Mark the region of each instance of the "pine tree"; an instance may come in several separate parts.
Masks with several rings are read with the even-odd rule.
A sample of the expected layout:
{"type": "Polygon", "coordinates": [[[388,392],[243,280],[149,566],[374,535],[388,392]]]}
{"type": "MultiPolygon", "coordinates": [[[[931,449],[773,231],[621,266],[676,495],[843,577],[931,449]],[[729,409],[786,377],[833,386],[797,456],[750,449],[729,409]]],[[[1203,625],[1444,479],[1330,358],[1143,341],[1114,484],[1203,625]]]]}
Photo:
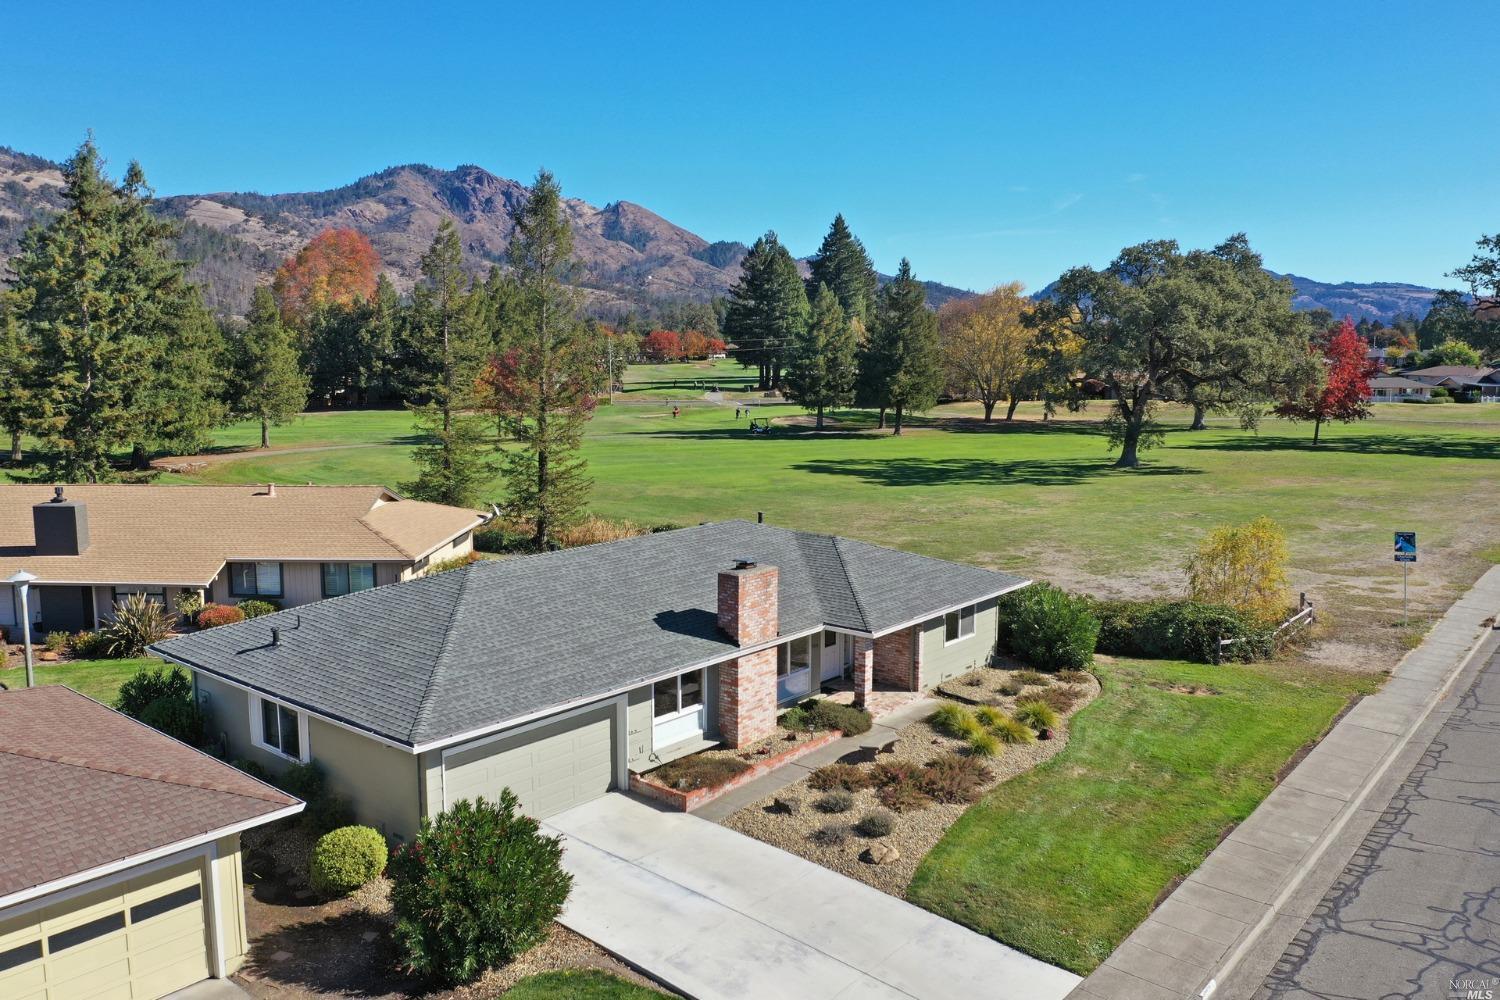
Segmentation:
{"type": "Polygon", "coordinates": [[[486,356],[488,336],[477,323],[475,299],[462,266],[462,248],[452,219],[443,219],[431,246],[421,259],[422,280],[415,291],[406,336],[411,354],[426,374],[426,382],[417,388],[425,403],[409,405],[415,415],[417,428],[428,440],[413,451],[420,472],[416,480],[402,486],[412,498],[460,506],[475,506],[492,471],[487,433],[471,412],[476,403],[476,384],[486,356]]]}
{"type": "Polygon", "coordinates": [[[825,283],[816,287],[809,323],[794,337],[785,377],[787,396],[802,407],[816,412],[816,429],[823,430],[825,409],[847,405],[852,401],[855,381],[857,344],[853,324],[845,314],[834,292],[825,283]]]}
{"type": "Polygon", "coordinates": [[[233,409],[235,414],[261,422],[261,448],[269,448],[269,426],[289,423],[305,406],[309,390],[308,380],[301,367],[296,334],[282,324],[280,310],[269,288],[263,286],[255,289],[246,327],[237,337],[233,346],[232,389],[233,409]]]}
{"type": "Polygon", "coordinates": [[[503,452],[502,472],[507,494],[502,508],[510,518],[533,524],[533,546],[542,551],[555,545],[555,531],[581,520],[592,484],[579,451],[584,428],[593,411],[597,391],[605,374],[599,366],[598,338],[580,317],[577,293],[562,283],[571,266],[572,233],[563,211],[560,189],[551,173],[539,171],[526,203],[515,215],[515,228],[508,253],[514,285],[503,298],[507,330],[501,341],[510,346],[492,362],[485,379],[485,405],[520,446],[503,452]]]}
{"type": "Polygon", "coordinates": [[[22,460],[22,437],[34,408],[34,345],[19,317],[21,304],[14,295],[0,294],[0,427],[10,435],[10,464],[16,467],[22,460]]]}
{"type": "Polygon", "coordinates": [[[840,213],[834,219],[817,252],[809,261],[811,273],[805,285],[809,300],[815,297],[819,285],[825,285],[832,290],[845,314],[867,325],[873,315],[878,286],[878,281],[873,264],[862,242],[853,234],[840,213]]]}
{"type": "Polygon", "coordinates": [[[735,345],[732,354],[742,365],[758,367],[760,388],[780,389],[782,371],[794,337],[806,325],[808,310],[807,296],[794,260],[773,231],[756,241],[743,261],[741,276],[731,291],[723,326],[724,339],[735,345]]]}
{"type": "Polygon", "coordinates": [[[880,290],[869,340],[860,361],[865,368],[861,376],[867,398],[873,398],[877,406],[894,412],[893,435],[901,435],[904,414],[924,411],[934,406],[943,385],[936,316],[926,307],[926,289],[913,276],[909,262],[903,258],[896,277],[880,290]]]}
{"type": "Polygon", "coordinates": [[[65,209],[47,227],[28,230],[12,263],[19,300],[25,304],[21,320],[36,338],[35,392],[37,413],[34,424],[42,449],[42,475],[55,480],[97,482],[111,475],[111,455],[136,440],[144,425],[136,405],[139,388],[150,381],[156,352],[149,340],[133,333],[130,304],[120,298],[122,281],[117,267],[121,243],[117,193],[102,172],[101,157],[90,139],[63,165],[65,209]]]}

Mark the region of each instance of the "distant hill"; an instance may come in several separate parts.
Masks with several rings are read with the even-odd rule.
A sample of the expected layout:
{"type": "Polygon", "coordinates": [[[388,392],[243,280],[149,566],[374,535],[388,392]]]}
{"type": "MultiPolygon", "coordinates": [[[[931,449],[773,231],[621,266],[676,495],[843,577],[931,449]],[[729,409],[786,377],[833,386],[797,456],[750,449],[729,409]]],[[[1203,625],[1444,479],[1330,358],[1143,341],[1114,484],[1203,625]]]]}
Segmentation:
{"type": "MultiPolygon", "coordinates": [[[[447,170],[416,164],[392,167],[328,191],[268,195],[226,192],[162,198],[157,210],[184,223],[178,252],[196,264],[193,276],[216,312],[242,314],[256,283],[267,281],[277,265],[320,231],[348,226],[369,235],[395,284],[405,292],[418,279],[420,255],[428,248],[441,218],[451,216],[457,223],[469,266],[478,274],[504,261],[512,230],[511,211],[526,197],[526,186],[470,164],[447,170]]],[[[584,290],[591,310],[603,316],[682,300],[703,301],[726,293],[737,279],[747,246],[733,241],[710,242],[637,204],[621,200],[599,207],[570,198],[565,207],[574,233],[577,270],[572,282],[584,290]]],[[[0,265],[14,253],[21,233],[32,223],[45,220],[61,208],[61,175],[57,163],[0,147],[0,265]]],[[[926,282],[932,306],[971,292],[934,282],[926,282]]]]}

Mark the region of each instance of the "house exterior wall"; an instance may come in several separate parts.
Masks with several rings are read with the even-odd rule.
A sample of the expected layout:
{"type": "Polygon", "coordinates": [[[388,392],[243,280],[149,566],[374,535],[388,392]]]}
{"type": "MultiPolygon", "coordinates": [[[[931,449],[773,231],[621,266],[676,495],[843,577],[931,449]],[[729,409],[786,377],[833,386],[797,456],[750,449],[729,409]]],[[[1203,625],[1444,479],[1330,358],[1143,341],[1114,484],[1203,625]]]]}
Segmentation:
{"type": "Polygon", "coordinates": [[[989,600],[976,606],[974,634],[949,644],[945,643],[944,619],[940,617],[927,621],[921,626],[922,672],[923,687],[931,687],[988,663],[995,646],[998,634],[998,613],[996,600],[989,600]]]}
{"type": "Polygon", "coordinates": [[[719,731],[722,741],[735,748],[751,744],[775,730],[777,702],[776,649],[772,647],[725,662],[719,665],[718,706],[719,731]]]}
{"type": "Polygon", "coordinates": [[[875,685],[904,690],[918,690],[921,685],[917,677],[915,653],[919,646],[914,642],[916,626],[910,626],[879,637],[875,640],[873,672],[875,685]]]}
{"type": "MultiPolygon", "coordinates": [[[[322,588],[322,562],[282,562],[282,596],[265,598],[287,608],[308,604],[324,599],[322,588]]],[[[231,594],[228,562],[211,584],[209,601],[220,604],[234,604],[253,598],[231,594]]],[[[375,581],[377,586],[393,583],[405,578],[411,563],[376,562],[375,567],[375,581]]]]}
{"type": "MultiPolygon", "coordinates": [[[[422,790],[417,757],[311,716],[307,721],[307,752],[310,760],[319,764],[326,774],[330,791],[351,801],[358,822],[376,827],[388,836],[408,841],[416,832],[421,811],[422,790]]],[[[211,714],[210,737],[224,736],[229,759],[241,758],[255,762],[275,774],[289,766],[286,758],[255,745],[251,738],[250,694],[202,673],[194,673],[201,705],[206,694],[206,707],[211,714]]]]}
{"type": "Polygon", "coordinates": [[[244,963],[249,947],[243,892],[244,880],[239,834],[219,838],[215,843],[216,857],[213,861],[218,891],[213,904],[220,924],[224,963],[229,974],[237,972],[244,963]]]}
{"type": "Polygon", "coordinates": [[[655,765],[650,759],[653,747],[653,706],[651,685],[647,685],[630,690],[627,695],[627,728],[626,740],[627,764],[633,770],[639,770],[655,765]]]}
{"type": "MultiPolygon", "coordinates": [[[[433,565],[451,559],[467,555],[473,551],[473,531],[468,531],[413,563],[402,565],[389,581],[380,578],[380,570],[377,566],[377,582],[381,584],[411,579],[422,575],[433,565]]],[[[391,564],[394,569],[396,564],[391,564]]]]}

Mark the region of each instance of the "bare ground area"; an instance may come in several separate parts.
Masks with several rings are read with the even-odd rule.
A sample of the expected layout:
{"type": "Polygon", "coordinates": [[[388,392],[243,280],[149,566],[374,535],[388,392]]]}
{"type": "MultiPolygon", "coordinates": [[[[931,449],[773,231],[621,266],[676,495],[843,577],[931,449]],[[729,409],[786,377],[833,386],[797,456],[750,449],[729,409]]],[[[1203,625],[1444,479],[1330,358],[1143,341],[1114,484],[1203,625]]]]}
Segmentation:
{"type": "Polygon", "coordinates": [[[596,969],[657,990],[662,988],[636,973],[587,939],[555,923],[544,941],[507,966],[489,972],[473,984],[451,990],[433,988],[400,971],[397,951],[391,936],[394,918],[389,899],[390,883],[382,877],[347,898],[323,902],[309,892],[300,876],[310,849],[310,839],[296,830],[246,839],[246,910],[252,955],[234,979],[253,997],[299,1000],[334,997],[359,997],[371,1000],[478,1000],[503,994],[523,978],[542,972],[569,969],[596,969]]]}
{"type": "MultiPolygon", "coordinates": [[[[893,831],[886,837],[868,838],[852,832],[842,844],[822,845],[811,838],[822,827],[855,824],[865,814],[883,809],[873,788],[853,792],[853,807],[844,813],[830,814],[820,811],[814,804],[825,795],[802,779],[778,793],[747,806],[726,819],[723,825],[855,879],[896,897],[903,897],[921,860],[970,806],[966,803],[936,803],[897,815],[893,831]],[[860,859],[863,852],[877,843],[896,848],[900,857],[878,865],[860,859]],[[775,808],[776,799],[798,798],[802,808],[791,816],[775,808]]],[[[978,792],[982,795],[1006,780],[1031,769],[1060,752],[1068,743],[1067,719],[1099,695],[1099,683],[1091,674],[1085,682],[1073,685],[1081,697],[1063,716],[1063,722],[1051,740],[1004,746],[1000,756],[983,761],[993,773],[978,792]]],[[[904,728],[889,750],[873,757],[881,761],[909,761],[920,765],[952,753],[967,754],[967,744],[937,731],[924,720],[904,728]]],[[[1012,679],[1015,671],[982,667],[987,683],[998,685],[1012,679]]],[[[995,703],[1013,709],[1014,697],[997,696],[995,703]]],[[[869,755],[851,754],[861,760],[848,762],[870,766],[869,755]]],[[[1033,686],[1023,691],[1023,696],[1039,690],[1033,686]]]]}

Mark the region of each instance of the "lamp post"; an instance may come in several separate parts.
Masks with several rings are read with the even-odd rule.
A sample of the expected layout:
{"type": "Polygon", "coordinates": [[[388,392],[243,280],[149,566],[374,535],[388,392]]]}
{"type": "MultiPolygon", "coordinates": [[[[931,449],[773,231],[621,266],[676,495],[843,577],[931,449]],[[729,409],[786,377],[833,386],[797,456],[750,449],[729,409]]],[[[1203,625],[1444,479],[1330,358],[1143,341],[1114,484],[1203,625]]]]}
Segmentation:
{"type": "Polygon", "coordinates": [[[6,581],[19,590],[21,609],[23,640],[23,653],[25,668],[26,685],[29,689],[34,686],[33,662],[30,629],[28,596],[30,585],[40,578],[24,570],[19,570],[6,581]]]}

